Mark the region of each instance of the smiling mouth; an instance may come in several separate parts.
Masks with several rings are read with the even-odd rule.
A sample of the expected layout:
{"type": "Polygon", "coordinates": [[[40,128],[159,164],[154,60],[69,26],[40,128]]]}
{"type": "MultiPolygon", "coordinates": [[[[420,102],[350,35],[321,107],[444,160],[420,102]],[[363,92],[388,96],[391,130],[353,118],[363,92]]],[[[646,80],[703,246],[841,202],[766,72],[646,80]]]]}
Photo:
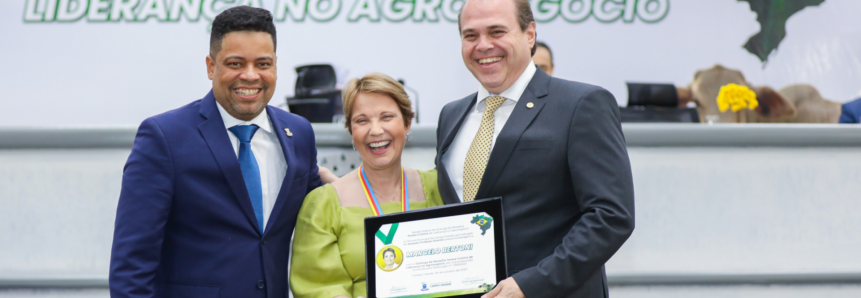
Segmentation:
{"type": "Polygon", "coordinates": [[[478,59],[477,62],[482,65],[489,64],[500,61],[503,58],[501,57],[492,57],[488,58],[478,59]]]}
{"type": "Polygon", "coordinates": [[[375,154],[381,154],[386,152],[391,143],[391,141],[380,141],[376,142],[373,142],[367,145],[369,146],[371,152],[375,154]]]}
{"type": "Polygon", "coordinates": [[[262,90],[262,88],[236,88],[232,91],[241,97],[254,97],[259,94],[262,90]]]}

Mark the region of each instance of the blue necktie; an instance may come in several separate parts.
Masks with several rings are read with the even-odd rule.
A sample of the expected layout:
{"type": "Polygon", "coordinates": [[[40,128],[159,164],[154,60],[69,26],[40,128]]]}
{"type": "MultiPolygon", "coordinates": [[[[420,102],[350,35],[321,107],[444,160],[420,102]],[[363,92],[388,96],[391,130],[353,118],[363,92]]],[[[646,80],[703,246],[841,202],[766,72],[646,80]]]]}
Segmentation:
{"type": "Polygon", "coordinates": [[[259,167],[255,157],[252,151],[250,142],[253,136],[259,127],[255,125],[237,125],[228,129],[240,140],[240,146],[238,156],[241,170],[257,221],[261,233],[264,231],[262,193],[261,179],[259,167]]]}

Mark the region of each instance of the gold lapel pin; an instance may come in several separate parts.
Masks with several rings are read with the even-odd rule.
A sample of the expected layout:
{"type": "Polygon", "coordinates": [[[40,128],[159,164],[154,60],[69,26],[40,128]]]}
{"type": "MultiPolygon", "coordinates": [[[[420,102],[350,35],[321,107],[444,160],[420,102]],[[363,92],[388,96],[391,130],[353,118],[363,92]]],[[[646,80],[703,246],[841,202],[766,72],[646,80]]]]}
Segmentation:
{"type": "Polygon", "coordinates": [[[292,137],[293,135],[289,128],[285,128],[284,130],[285,132],[288,137],[292,137]]]}
{"type": "Polygon", "coordinates": [[[531,109],[532,108],[534,107],[534,103],[532,102],[528,102],[526,105],[526,107],[531,109]]]}

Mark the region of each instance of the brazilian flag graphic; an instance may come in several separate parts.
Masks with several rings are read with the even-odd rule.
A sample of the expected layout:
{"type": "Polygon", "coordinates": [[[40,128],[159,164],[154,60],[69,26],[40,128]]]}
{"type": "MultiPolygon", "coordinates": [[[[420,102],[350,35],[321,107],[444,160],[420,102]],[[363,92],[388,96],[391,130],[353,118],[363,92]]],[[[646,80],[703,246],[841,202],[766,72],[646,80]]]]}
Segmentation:
{"type": "Polygon", "coordinates": [[[487,215],[481,214],[483,215],[477,215],[472,219],[471,223],[478,225],[482,231],[482,236],[485,235],[486,231],[491,228],[493,220],[493,218],[488,215],[487,215]]]}

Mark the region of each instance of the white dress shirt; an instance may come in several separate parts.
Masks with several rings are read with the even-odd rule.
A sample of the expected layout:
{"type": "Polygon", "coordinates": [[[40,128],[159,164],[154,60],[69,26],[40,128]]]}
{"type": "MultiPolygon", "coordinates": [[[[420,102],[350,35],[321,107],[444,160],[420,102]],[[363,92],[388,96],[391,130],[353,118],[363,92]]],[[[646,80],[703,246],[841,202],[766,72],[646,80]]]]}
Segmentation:
{"type": "MultiPolygon", "coordinates": [[[[459,199],[463,201],[463,179],[465,159],[472,142],[479,129],[484,111],[486,98],[494,95],[487,90],[480,84],[476,99],[478,101],[468,113],[465,118],[460,129],[447,150],[444,154],[442,160],[459,199]]],[[[518,100],[525,91],[536,71],[534,63],[530,61],[529,65],[511,87],[498,95],[506,99],[494,113],[494,128],[490,150],[492,151],[498,136],[514,109],[518,100]]]]}
{"type": "Polygon", "coordinates": [[[263,223],[264,229],[274,206],[279,192],[286,174],[287,166],[285,158],[279,141],[273,130],[273,126],[268,116],[266,109],[263,109],[262,113],[250,121],[245,121],[237,119],[232,116],[219,104],[217,104],[218,109],[223,120],[229,137],[234,150],[238,158],[240,143],[237,137],[227,129],[237,125],[256,125],[260,127],[251,138],[251,149],[258,164],[260,172],[262,191],[263,223]]]}

